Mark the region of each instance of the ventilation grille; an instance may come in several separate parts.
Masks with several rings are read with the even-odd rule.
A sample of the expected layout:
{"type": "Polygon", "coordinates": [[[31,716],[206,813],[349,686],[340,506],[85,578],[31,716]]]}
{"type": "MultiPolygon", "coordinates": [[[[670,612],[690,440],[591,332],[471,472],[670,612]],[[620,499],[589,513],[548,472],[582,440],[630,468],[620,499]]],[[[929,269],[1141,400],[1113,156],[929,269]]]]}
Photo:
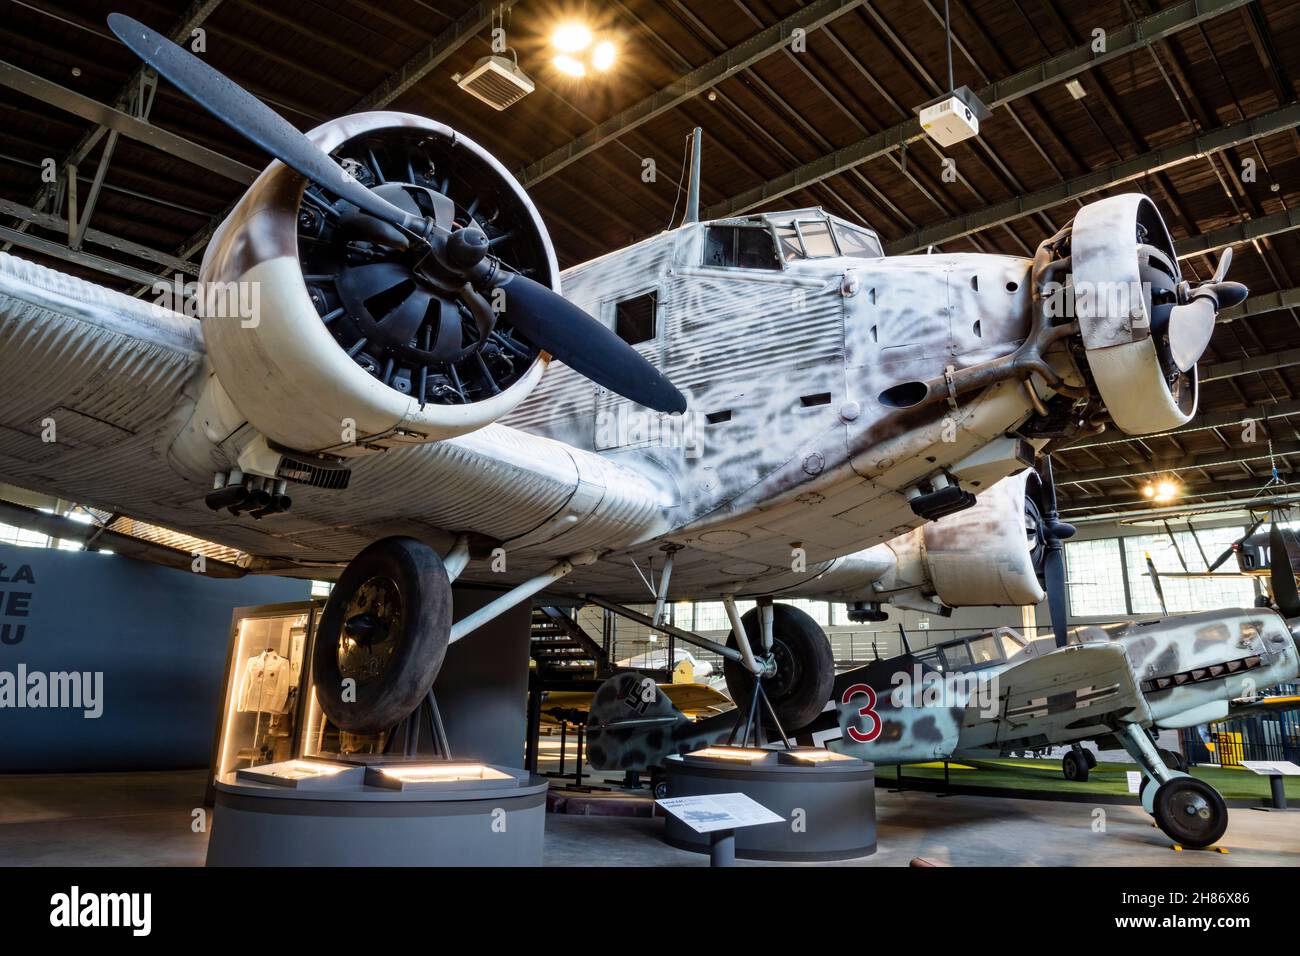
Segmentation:
{"type": "Polygon", "coordinates": [[[534,90],[534,83],[508,58],[497,56],[489,56],[482,59],[458,81],[458,85],[467,92],[499,111],[505,109],[534,90]]]}
{"type": "Polygon", "coordinates": [[[343,490],[348,487],[351,471],[344,467],[327,467],[283,456],[276,469],[276,476],[291,482],[332,490],[343,490]]]}

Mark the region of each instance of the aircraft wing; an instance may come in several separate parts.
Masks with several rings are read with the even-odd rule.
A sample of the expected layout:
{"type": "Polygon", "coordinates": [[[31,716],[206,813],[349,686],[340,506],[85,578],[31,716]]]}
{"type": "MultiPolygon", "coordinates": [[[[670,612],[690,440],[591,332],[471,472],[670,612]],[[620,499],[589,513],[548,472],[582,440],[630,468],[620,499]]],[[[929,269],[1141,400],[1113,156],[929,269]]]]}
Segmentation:
{"type": "MultiPolygon", "coordinates": [[[[714,714],[734,706],[730,698],[710,685],[697,683],[657,684],[659,692],[671,702],[674,707],[687,717],[694,718],[714,714]]],[[[589,710],[594,696],[594,691],[548,691],[543,709],[589,710]]]]}
{"type": "Polygon", "coordinates": [[[1009,668],[1000,675],[1001,706],[997,739],[1000,746],[1014,748],[1066,743],[1113,731],[1116,723],[1145,722],[1151,717],[1123,647],[1116,644],[1100,643],[1062,648],[1009,668]]]}
{"type": "MultiPolygon", "coordinates": [[[[510,583],[583,549],[641,541],[659,531],[672,491],[634,469],[545,437],[495,423],[458,438],[353,459],[347,491],[292,483],[292,510],[260,520],[209,510],[204,501],[215,473],[230,463],[210,459],[212,444],[194,442],[204,459],[178,454],[178,436],[209,423],[199,399],[211,375],[199,320],[5,254],[0,256],[0,484],[85,505],[136,536],[144,527],[171,544],[173,553],[134,550],[131,556],[168,563],[188,555],[190,542],[220,545],[213,557],[257,571],[325,576],[378,537],[407,534],[445,551],[459,532],[503,542],[511,554],[508,572],[494,575],[493,583],[510,583]]],[[[214,438],[228,450],[251,433],[246,424],[214,438]]],[[[5,521],[22,522],[24,509],[5,510],[5,521]]]]}
{"type": "Polygon", "coordinates": [[[674,683],[660,685],[660,689],[669,699],[677,709],[690,717],[706,716],[734,707],[732,700],[719,690],[708,684],[698,683],[674,683]]]}

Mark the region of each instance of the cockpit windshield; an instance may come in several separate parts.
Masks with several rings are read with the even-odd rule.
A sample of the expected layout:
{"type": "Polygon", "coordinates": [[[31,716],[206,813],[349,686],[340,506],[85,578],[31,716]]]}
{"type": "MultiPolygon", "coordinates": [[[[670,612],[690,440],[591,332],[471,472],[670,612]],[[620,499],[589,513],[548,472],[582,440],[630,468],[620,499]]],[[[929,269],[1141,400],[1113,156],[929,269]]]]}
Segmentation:
{"type": "Polygon", "coordinates": [[[879,240],[872,231],[825,214],[818,210],[803,210],[780,217],[770,216],[777,239],[780,256],[786,263],[797,260],[840,256],[856,258],[881,258],[884,254],[879,240]]]}
{"type": "Polygon", "coordinates": [[[727,268],[760,269],[781,269],[783,264],[799,260],[837,257],[873,259],[884,255],[879,239],[873,231],[828,215],[819,209],[810,209],[758,216],[709,224],[705,234],[702,261],[705,266],[727,268]]]}

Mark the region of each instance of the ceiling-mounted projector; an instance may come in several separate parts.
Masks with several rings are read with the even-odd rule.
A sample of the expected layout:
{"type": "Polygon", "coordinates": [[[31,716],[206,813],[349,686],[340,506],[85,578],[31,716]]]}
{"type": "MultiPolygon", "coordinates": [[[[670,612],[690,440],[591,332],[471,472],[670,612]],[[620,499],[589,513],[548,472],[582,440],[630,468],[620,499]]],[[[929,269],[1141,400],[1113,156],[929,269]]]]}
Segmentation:
{"type": "Polygon", "coordinates": [[[923,130],[940,145],[946,147],[979,134],[979,123],[991,117],[992,113],[967,86],[962,86],[923,105],[916,110],[923,130]]]}
{"type": "Polygon", "coordinates": [[[534,82],[512,60],[502,56],[492,55],[480,59],[472,69],[458,78],[457,83],[462,89],[500,112],[535,90],[534,82]]]}

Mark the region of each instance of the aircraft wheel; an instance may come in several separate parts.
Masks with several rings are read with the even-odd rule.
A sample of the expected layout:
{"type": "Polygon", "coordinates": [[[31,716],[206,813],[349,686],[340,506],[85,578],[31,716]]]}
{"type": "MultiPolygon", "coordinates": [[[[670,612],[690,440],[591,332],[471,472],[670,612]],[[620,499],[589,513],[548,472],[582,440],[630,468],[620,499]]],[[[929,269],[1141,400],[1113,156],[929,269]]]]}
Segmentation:
{"type": "Polygon", "coordinates": [[[1096,754],[1092,751],[1086,748],[1081,751],[1084,754],[1087,765],[1090,770],[1096,768],[1098,762],[1096,754]]]}
{"type": "Polygon", "coordinates": [[[323,713],[342,731],[370,735],[391,729],[419,706],[437,675],[446,653],[452,622],[452,590],[440,557],[431,547],[411,537],[390,537],[371,544],[350,562],[332,591],[319,623],[312,661],[313,684],[323,713]]]}
{"type": "MultiPolygon", "coordinates": [[[[776,663],[776,673],[764,681],[764,689],[787,735],[793,734],[813,721],[829,702],[834,680],[834,662],[830,644],[824,632],[808,614],[791,605],[773,604],[773,653],[776,663]]],[[[742,664],[728,660],[724,662],[724,675],[728,691],[742,714],[746,712],[752,698],[754,677],[742,664]]],[[[756,655],[762,654],[759,608],[754,608],[741,617],[745,632],[756,655]]],[[[734,632],[728,636],[727,646],[734,648],[738,646],[734,632]]],[[[769,714],[763,713],[765,726],[770,724],[769,714]]]]}
{"type": "Polygon", "coordinates": [[[1177,844],[1193,848],[1204,848],[1212,845],[1222,838],[1227,826],[1228,818],[1226,805],[1218,792],[1208,784],[1196,778],[1182,776],[1171,779],[1158,787],[1153,800],[1155,820],[1160,829],[1177,844]]]}
{"type": "Polygon", "coordinates": [[[650,770],[650,788],[652,796],[655,800],[662,799],[668,798],[668,790],[666,772],[662,767],[652,767],[650,770]]]}
{"type": "Polygon", "coordinates": [[[1066,752],[1062,760],[1062,768],[1065,779],[1072,782],[1087,782],[1089,774],[1089,767],[1087,759],[1081,752],[1072,750],[1066,752]]]}
{"type": "Polygon", "coordinates": [[[1181,753],[1166,749],[1161,748],[1159,751],[1161,758],[1167,768],[1181,772],[1187,772],[1187,767],[1186,758],[1181,753]]]}

